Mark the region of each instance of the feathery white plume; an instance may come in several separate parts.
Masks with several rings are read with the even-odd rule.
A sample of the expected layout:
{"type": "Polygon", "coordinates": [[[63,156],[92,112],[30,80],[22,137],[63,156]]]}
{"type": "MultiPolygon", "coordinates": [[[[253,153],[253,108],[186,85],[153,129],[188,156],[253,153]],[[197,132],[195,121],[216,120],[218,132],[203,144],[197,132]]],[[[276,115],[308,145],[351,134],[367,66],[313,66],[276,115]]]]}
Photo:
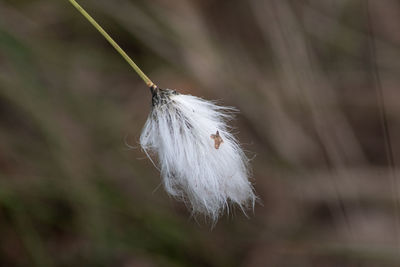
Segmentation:
{"type": "Polygon", "coordinates": [[[248,160],[235,138],[229,131],[226,121],[232,119],[233,108],[219,106],[211,102],[194,96],[181,94],[169,89],[160,89],[155,86],[151,88],[153,95],[152,101],[153,107],[143,129],[140,139],[140,143],[147,155],[148,151],[158,153],[160,169],[166,191],[171,195],[184,201],[191,209],[194,214],[200,213],[209,217],[215,222],[223,211],[229,208],[230,203],[239,205],[242,209],[253,205],[256,198],[251,184],[248,180],[248,160]]]}
{"type": "Polygon", "coordinates": [[[153,96],[152,100],[153,108],[145,125],[140,140],[141,145],[148,156],[148,150],[158,153],[161,172],[166,190],[175,197],[183,199],[191,208],[193,213],[201,213],[207,215],[216,221],[223,210],[229,207],[229,203],[236,203],[242,208],[254,204],[256,198],[248,178],[247,158],[226,125],[226,121],[233,117],[228,113],[235,109],[218,106],[211,102],[193,96],[179,94],[173,90],[157,88],[154,84],[127,54],[97,22],[74,0],[69,0],[72,5],[92,24],[130,65],[141,78],[151,89],[153,96]]]}

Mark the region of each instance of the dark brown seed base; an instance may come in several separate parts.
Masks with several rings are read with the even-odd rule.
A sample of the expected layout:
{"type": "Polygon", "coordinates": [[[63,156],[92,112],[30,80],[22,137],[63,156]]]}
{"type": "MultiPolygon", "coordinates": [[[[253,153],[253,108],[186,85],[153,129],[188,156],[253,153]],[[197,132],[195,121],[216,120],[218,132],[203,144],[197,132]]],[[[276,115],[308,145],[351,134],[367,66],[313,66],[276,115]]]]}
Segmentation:
{"type": "Polygon", "coordinates": [[[152,95],[152,106],[155,107],[161,106],[168,103],[170,100],[170,96],[174,95],[178,95],[179,93],[174,90],[168,89],[163,89],[159,88],[155,85],[154,85],[150,88],[152,95]]]}

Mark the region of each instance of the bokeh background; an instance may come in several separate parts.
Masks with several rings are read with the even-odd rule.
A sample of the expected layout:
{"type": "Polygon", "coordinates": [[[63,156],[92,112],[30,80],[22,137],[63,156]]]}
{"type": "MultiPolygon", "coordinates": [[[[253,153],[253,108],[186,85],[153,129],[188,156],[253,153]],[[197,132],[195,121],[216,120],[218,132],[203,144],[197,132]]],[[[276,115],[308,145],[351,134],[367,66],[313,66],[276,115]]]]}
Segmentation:
{"type": "Polygon", "coordinates": [[[297,266],[400,266],[400,190],[396,165],[400,150],[400,3],[395,0],[341,0],[228,0],[80,0],[81,4],[99,21],[160,87],[166,87],[238,107],[241,111],[234,124],[238,136],[252,161],[254,185],[261,200],[247,218],[238,210],[223,217],[213,229],[201,218],[192,218],[184,205],[168,197],[160,185],[160,175],[138,146],[138,138],[150,108],[151,97],[146,86],[105,40],[66,0],[0,0],[0,266],[297,266]]]}

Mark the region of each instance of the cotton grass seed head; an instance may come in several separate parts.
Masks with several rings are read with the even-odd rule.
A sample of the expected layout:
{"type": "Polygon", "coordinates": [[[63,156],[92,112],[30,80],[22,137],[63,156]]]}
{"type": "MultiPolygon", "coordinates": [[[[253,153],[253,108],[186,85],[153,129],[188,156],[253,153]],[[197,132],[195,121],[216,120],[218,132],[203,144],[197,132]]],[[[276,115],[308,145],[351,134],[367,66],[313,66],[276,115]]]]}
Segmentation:
{"type": "Polygon", "coordinates": [[[253,206],[256,198],[251,184],[248,180],[248,160],[234,136],[230,132],[226,122],[232,119],[232,114],[236,109],[228,107],[223,107],[195,96],[180,94],[173,90],[167,89],[160,89],[153,85],[152,89],[152,110],[147,119],[140,138],[140,144],[147,155],[152,154],[157,154],[164,186],[167,192],[174,197],[184,201],[194,214],[204,214],[215,222],[224,210],[229,209],[229,204],[236,204],[243,209],[253,206]]]}
{"type": "Polygon", "coordinates": [[[158,155],[161,174],[166,191],[175,198],[183,200],[191,210],[193,214],[203,214],[216,222],[224,210],[228,210],[230,204],[236,204],[243,210],[249,207],[253,207],[256,198],[251,184],[248,180],[248,160],[226,123],[232,119],[232,113],[237,109],[219,106],[214,103],[194,96],[181,94],[169,89],[159,89],[143,72],[100,25],[74,0],[69,0],[72,5],[92,24],[130,65],[152,91],[152,110],[144,126],[140,139],[140,143],[143,149],[148,156],[152,153],[158,155]]]}

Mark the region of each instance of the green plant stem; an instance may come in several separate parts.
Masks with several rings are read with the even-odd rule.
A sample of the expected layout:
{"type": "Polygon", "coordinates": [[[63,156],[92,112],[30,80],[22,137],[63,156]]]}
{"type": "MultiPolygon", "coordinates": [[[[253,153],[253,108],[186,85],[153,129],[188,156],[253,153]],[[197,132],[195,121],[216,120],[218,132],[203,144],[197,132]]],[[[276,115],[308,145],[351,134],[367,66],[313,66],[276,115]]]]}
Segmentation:
{"type": "Polygon", "coordinates": [[[144,74],[144,73],[136,64],[127,54],[112,38],[84,9],[74,0],[69,0],[72,5],[94,26],[103,36],[117,51],[131,66],[135,71],[143,80],[147,85],[147,86],[152,87],[156,85],[144,74]]]}

